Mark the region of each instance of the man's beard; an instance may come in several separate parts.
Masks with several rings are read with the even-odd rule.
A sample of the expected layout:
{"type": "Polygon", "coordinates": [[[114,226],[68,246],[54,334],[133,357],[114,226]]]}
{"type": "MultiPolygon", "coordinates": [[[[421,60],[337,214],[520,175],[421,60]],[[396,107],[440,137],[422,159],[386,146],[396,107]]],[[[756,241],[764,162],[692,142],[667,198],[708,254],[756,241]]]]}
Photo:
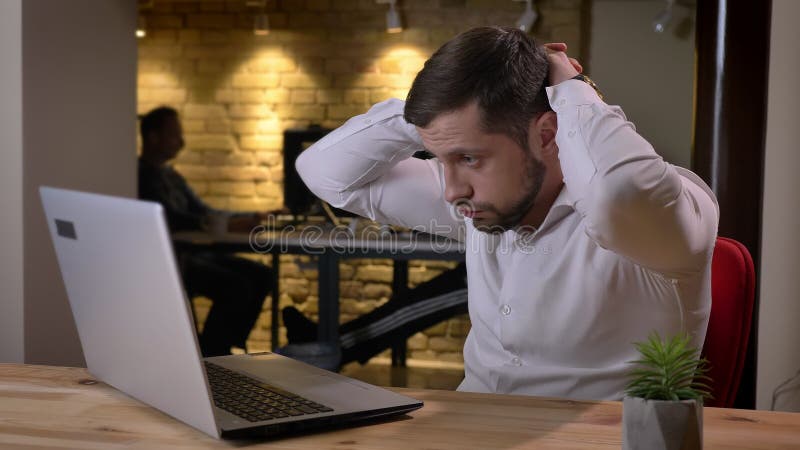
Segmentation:
{"type": "Polygon", "coordinates": [[[523,196],[505,211],[501,211],[493,205],[488,203],[476,203],[473,209],[495,213],[495,217],[485,219],[477,218],[473,219],[473,224],[478,231],[493,234],[501,234],[519,225],[524,217],[534,205],[535,199],[541,189],[546,171],[544,164],[528,153],[526,153],[525,169],[521,186],[523,196]]]}

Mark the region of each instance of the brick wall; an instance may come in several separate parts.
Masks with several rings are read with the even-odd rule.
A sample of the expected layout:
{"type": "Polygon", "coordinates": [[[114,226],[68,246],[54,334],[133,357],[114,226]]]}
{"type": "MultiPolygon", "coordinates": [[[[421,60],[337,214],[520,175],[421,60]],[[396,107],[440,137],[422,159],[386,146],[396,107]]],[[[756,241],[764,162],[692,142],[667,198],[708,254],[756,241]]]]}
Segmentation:
{"type": "MultiPolygon", "coordinates": [[[[398,5],[406,28],[402,33],[388,34],[384,31],[386,6],[370,0],[267,0],[271,33],[265,37],[252,34],[253,11],[243,0],[213,1],[155,0],[152,7],[141,11],[147,23],[147,36],[139,41],[138,107],[140,114],[160,105],[170,105],[181,111],[187,145],[174,164],[200,195],[214,207],[236,210],[266,210],[282,207],[282,130],[316,124],[334,128],[352,116],[365,112],[371,104],[393,97],[405,98],[414,76],[432,52],[457,33],[478,25],[514,25],[525,4],[508,0],[399,0],[398,5]]],[[[386,301],[390,297],[391,261],[360,260],[341,265],[341,321],[348,320],[386,301]]],[[[537,0],[539,19],[532,33],[541,41],[567,41],[573,55],[582,56],[581,39],[583,0],[537,0]]],[[[465,315],[415,335],[409,342],[410,359],[461,362],[461,348],[470,324],[465,315]]],[[[317,273],[308,258],[281,256],[281,307],[292,304],[313,317],[316,312],[317,273]]],[[[427,261],[410,263],[410,281],[413,286],[438,274],[453,264],[427,261]]],[[[266,308],[251,336],[249,346],[255,350],[269,347],[269,312],[266,308]]],[[[209,305],[201,300],[199,310],[202,320],[209,305]]]]}

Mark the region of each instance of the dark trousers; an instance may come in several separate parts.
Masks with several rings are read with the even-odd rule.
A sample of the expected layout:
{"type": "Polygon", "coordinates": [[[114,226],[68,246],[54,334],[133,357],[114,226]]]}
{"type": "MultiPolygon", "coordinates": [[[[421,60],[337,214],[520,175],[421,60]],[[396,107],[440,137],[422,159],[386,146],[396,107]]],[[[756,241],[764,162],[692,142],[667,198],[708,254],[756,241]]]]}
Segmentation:
{"type": "Polygon", "coordinates": [[[442,321],[467,312],[467,289],[465,264],[461,263],[455,268],[442,273],[436,277],[411,289],[400,295],[395,295],[385,304],[370,312],[340,326],[340,340],[342,351],[342,364],[357,360],[362,363],[398,342],[402,342],[414,334],[442,321]]]}
{"type": "Polygon", "coordinates": [[[248,335],[254,326],[262,309],[263,302],[272,289],[272,269],[257,262],[223,253],[203,252],[183,253],[180,258],[185,287],[191,296],[199,295],[210,298],[213,302],[199,339],[202,354],[206,357],[230,354],[230,348],[234,346],[245,348],[248,335]]]}

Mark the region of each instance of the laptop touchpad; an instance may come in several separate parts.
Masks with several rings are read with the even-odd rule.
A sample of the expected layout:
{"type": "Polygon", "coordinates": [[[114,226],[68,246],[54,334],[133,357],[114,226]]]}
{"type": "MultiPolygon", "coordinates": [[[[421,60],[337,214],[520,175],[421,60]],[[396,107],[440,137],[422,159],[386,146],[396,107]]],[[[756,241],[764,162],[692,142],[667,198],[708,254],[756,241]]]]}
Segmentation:
{"type": "Polygon", "coordinates": [[[319,375],[303,376],[298,382],[298,393],[309,398],[323,403],[327,402],[331,404],[345,402],[350,405],[356,406],[360,404],[365,397],[365,393],[372,391],[368,385],[364,385],[354,380],[342,377],[319,375]]]}

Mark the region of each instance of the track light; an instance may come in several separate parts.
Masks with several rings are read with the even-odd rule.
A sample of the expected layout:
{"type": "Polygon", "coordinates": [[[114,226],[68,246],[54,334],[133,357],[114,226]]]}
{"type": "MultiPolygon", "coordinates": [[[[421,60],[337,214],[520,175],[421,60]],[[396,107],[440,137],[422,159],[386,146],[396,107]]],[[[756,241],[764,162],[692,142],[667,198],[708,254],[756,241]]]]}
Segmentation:
{"type": "Polygon", "coordinates": [[[138,11],[137,20],[137,24],[135,32],[135,36],[139,39],[146,37],[147,33],[147,28],[146,19],[142,12],[153,9],[155,0],[137,0],[137,7],[138,11]]]}
{"type": "Polygon", "coordinates": [[[397,33],[402,32],[403,28],[401,20],[397,10],[395,6],[397,0],[389,0],[389,9],[386,14],[386,31],[389,33],[397,33]]]}
{"type": "Polygon", "coordinates": [[[532,0],[526,0],[526,6],[525,10],[516,23],[517,28],[521,30],[526,33],[530,31],[538,17],[538,15],[533,8],[533,4],[532,0]]]}
{"type": "Polygon", "coordinates": [[[263,36],[268,35],[270,31],[269,26],[269,22],[267,13],[261,13],[254,16],[254,27],[253,31],[256,36],[263,36]]]}
{"type": "Polygon", "coordinates": [[[266,12],[266,8],[267,0],[245,0],[245,6],[254,10],[253,23],[253,34],[257,36],[264,36],[270,34],[270,29],[268,16],[266,12]]]}
{"type": "Polygon", "coordinates": [[[653,30],[658,33],[663,33],[668,25],[672,18],[672,13],[674,4],[674,0],[666,0],[666,5],[664,9],[654,18],[653,23],[653,30]]]}
{"type": "Polygon", "coordinates": [[[146,21],[144,16],[143,15],[139,15],[137,19],[137,27],[135,33],[136,37],[140,39],[146,37],[146,21]]]}

